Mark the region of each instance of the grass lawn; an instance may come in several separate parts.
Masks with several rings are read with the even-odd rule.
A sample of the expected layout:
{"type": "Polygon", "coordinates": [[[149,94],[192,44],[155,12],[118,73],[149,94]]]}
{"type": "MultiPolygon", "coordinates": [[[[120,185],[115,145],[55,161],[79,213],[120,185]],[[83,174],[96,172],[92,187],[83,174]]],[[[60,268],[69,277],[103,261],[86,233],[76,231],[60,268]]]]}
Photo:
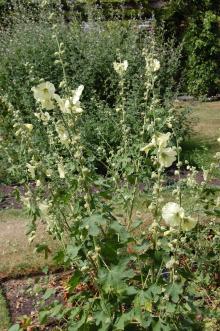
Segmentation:
{"type": "Polygon", "coordinates": [[[183,151],[184,159],[188,159],[191,164],[196,166],[200,168],[204,167],[204,168],[208,167],[213,160],[213,157],[216,152],[220,151],[220,146],[216,139],[220,137],[220,102],[205,102],[203,103],[195,102],[189,105],[192,109],[192,115],[194,122],[193,129],[193,133],[190,138],[190,139],[185,142],[183,146],[183,151]]]}
{"type": "Polygon", "coordinates": [[[30,244],[26,235],[27,230],[26,225],[28,218],[22,210],[5,209],[0,211],[0,279],[6,277],[12,277],[29,273],[39,271],[46,265],[53,265],[53,261],[50,257],[46,261],[43,254],[38,254],[34,252],[35,246],[38,243],[46,243],[53,252],[59,248],[59,243],[51,238],[47,233],[44,225],[39,222],[36,235],[36,239],[30,244]]]}

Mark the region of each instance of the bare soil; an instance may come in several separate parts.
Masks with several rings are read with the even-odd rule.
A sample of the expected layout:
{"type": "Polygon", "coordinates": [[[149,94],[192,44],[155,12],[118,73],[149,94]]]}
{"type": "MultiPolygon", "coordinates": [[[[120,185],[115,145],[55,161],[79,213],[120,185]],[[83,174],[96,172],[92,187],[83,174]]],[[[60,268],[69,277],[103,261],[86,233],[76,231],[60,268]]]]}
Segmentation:
{"type": "Polygon", "coordinates": [[[24,194],[25,191],[23,186],[21,185],[10,185],[0,184],[0,209],[11,208],[13,208],[17,209],[23,207],[20,205],[22,204],[18,202],[14,194],[14,193],[16,189],[21,193],[19,194],[24,194]]]}
{"type": "Polygon", "coordinates": [[[39,311],[43,306],[42,301],[47,308],[52,301],[56,300],[65,305],[67,299],[66,292],[65,288],[72,274],[72,270],[67,272],[62,272],[49,275],[43,275],[31,277],[26,277],[17,279],[13,279],[6,281],[2,282],[1,286],[3,290],[5,297],[7,301],[12,323],[22,323],[23,319],[28,317],[30,330],[35,330],[36,327],[38,331],[39,330],[54,330],[54,326],[56,325],[56,321],[52,320],[48,321],[47,325],[40,325],[39,322],[38,315],[39,311]],[[54,289],[54,293],[50,298],[45,301],[43,300],[43,296],[45,292],[48,288],[54,289]]]}

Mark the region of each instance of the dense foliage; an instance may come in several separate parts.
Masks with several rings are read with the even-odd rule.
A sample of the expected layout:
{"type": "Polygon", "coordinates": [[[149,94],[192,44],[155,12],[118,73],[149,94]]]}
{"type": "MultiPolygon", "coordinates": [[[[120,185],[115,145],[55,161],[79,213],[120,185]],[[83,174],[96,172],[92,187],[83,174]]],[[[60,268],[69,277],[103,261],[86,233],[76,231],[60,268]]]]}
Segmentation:
{"type": "MultiPolygon", "coordinates": [[[[76,14],[80,20],[88,21],[89,17],[86,5],[90,4],[93,8],[97,7],[100,13],[102,12],[103,18],[111,21],[119,19],[126,20],[133,18],[141,20],[155,16],[158,27],[163,23],[167,31],[166,37],[171,37],[175,36],[175,41],[176,45],[184,44],[182,61],[180,70],[176,72],[175,80],[182,83],[182,92],[188,93],[199,96],[210,95],[214,95],[220,93],[220,84],[219,80],[220,70],[219,60],[220,54],[220,23],[219,25],[220,6],[218,1],[210,0],[197,0],[189,1],[187,0],[157,1],[77,1],[59,0],[61,1],[47,1],[54,12],[59,13],[66,24],[70,24],[76,14]]],[[[26,1],[16,0],[6,1],[2,0],[0,3],[0,10],[2,13],[2,26],[7,26],[12,24],[15,16],[22,16],[23,13],[33,16],[36,21],[43,15],[41,5],[42,1],[26,1]]]]}
{"type": "Polygon", "coordinates": [[[160,19],[164,20],[168,35],[175,35],[177,43],[184,40],[182,67],[182,71],[181,75],[184,82],[185,90],[193,95],[214,95],[220,92],[220,64],[219,60],[220,56],[220,5],[219,1],[207,0],[196,0],[192,1],[180,0],[178,1],[174,0],[162,11],[160,19]]]}
{"type": "MultiPolygon", "coordinates": [[[[53,38],[54,32],[51,28],[51,23],[43,19],[38,22],[33,21],[33,18],[23,18],[23,22],[14,23],[13,27],[2,34],[2,40],[0,52],[2,60],[0,66],[1,95],[11,103],[14,108],[20,110],[24,122],[29,122],[36,107],[30,92],[31,86],[43,77],[52,82],[61,90],[60,77],[64,73],[60,62],[64,61],[65,73],[69,88],[73,89],[79,84],[85,85],[82,101],[87,110],[80,121],[81,130],[84,141],[91,150],[99,154],[100,160],[95,162],[94,166],[104,174],[106,170],[104,164],[106,156],[102,152],[103,148],[108,152],[117,146],[121,139],[120,133],[115,125],[116,118],[113,110],[117,103],[117,76],[112,69],[114,60],[126,57],[130,64],[126,77],[126,86],[124,92],[126,96],[126,107],[131,133],[135,135],[141,128],[141,114],[147,105],[144,95],[144,88],[143,73],[145,64],[142,54],[142,48],[146,45],[154,43],[154,51],[161,64],[161,69],[155,87],[155,91],[161,99],[160,108],[161,118],[166,118],[176,88],[174,77],[179,65],[180,48],[175,48],[173,40],[165,42],[162,32],[155,36],[144,31],[137,30],[137,22],[104,22],[95,20],[92,12],[89,28],[83,25],[75,19],[70,25],[63,24],[56,16],[51,18],[56,24],[57,35],[61,43],[65,44],[62,48],[63,61],[60,60],[56,47],[57,40],[53,38]]],[[[175,115],[179,117],[178,128],[179,135],[185,136],[187,130],[187,112],[183,109],[179,109],[175,115]]],[[[1,115],[2,120],[1,125],[2,136],[6,138],[10,131],[5,129],[4,121],[11,122],[12,113],[3,111],[1,115]]],[[[9,166],[3,150],[0,156],[3,162],[2,172],[10,167],[9,166]]],[[[16,159],[19,147],[15,144],[16,150],[12,149],[9,153],[16,159]]],[[[21,178],[22,172],[19,168],[18,174],[21,178]]],[[[13,170],[12,180],[16,178],[13,170]]],[[[8,151],[11,145],[7,145],[8,151]]]]}

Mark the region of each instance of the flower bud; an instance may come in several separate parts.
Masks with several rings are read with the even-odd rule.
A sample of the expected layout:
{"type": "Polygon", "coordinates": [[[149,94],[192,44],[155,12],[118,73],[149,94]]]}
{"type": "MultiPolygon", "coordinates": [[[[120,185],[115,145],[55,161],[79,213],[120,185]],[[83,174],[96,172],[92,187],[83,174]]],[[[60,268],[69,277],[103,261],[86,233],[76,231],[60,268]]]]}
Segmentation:
{"type": "Polygon", "coordinates": [[[95,246],[95,252],[98,253],[102,250],[101,249],[99,246],[95,246]]]}

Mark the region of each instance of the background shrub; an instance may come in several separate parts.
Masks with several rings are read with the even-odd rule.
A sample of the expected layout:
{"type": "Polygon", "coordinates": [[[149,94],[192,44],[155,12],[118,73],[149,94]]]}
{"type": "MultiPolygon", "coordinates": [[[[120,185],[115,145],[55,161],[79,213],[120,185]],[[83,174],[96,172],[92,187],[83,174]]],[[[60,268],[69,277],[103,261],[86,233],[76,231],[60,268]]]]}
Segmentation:
{"type": "MultiPolygon", "coordinates": [[[[59,41],[64,44],[64,51],[63,58],[68,86],[73,89],[80,84],[85,85],[82,100],[86,111],[80,124],[82,134],[87,145],[95,151],[100,152],[100,158],[103,163],[106,156],[102,155],[103,148],[108,153],[110,149],[118,145],[121,137],[115,124],[115,110],[118,100],[117,92],[118,80],[117,75],[113,69],[113,61],[128,59],[129,66],[125,79],[126,111],[129,117],[130,129],[134,135],[141,129],[142,114],[146,109],[150,110],[148,101],[144,100],[144,82],[143,75],[145,63],[142,53],[143,48],[151,48],[161,64],[161,69],[154,89],[160,99],[160,116],[162,120],[166,120],[171,104],[170,104],[177,87],[175,76],[178,69],[181,47],[175,48],[173,39],[165,42],[163,31],[150,32],[146,30],[139,30],[137,20],[127,21],[103,21],[100,13],[95,12],[90,15],[87,26],[76,18],[67,25],[59,15],[54,15],[53,21],[56,25],[56,31],[59,41]]],[[[48,18],[49,13],[45,10],[45,17],[36,20],[31,16],[21,21],[16,19],[11,27],[1,33],[1,44],[0,55],[2,59],[0,66],[0,92],[2,96],[6,95],[15,109],[20,109],[24,122],[32,122],[36,107],[34,103],[33,96],[30,92],[32,86],[38,83],[40,79],[53,82],[59,93],[63,88],[59,87],[63,76],[63,68],[57,60],[57,43],[48,18]]],[[[177,129],[180,135],[186,130],[186,120],[181,120],[177,129]]],[[[187,117],[181,112],[182,119],[187,117]]]]}
{"type": "Polygon", "coordinates": [[[182,89],[193,95],[214,95],[220,92],[220,80],[219,82],[220,68],[219,62],[220,54],[220,43],[219,45],[220,29],[219,21],[220,15],[220,3],[212,0],[195,0],[191,1],[179,0],[180,1],[172,0],[167,6],[162,9],[158,15],[158,22],[163,21],[165,25],[167,36],[175,36],[176,43],[183,42],[183,55],[181,63],[181,67],[180,76],[183,82],[183,86],[182,89]]]}

